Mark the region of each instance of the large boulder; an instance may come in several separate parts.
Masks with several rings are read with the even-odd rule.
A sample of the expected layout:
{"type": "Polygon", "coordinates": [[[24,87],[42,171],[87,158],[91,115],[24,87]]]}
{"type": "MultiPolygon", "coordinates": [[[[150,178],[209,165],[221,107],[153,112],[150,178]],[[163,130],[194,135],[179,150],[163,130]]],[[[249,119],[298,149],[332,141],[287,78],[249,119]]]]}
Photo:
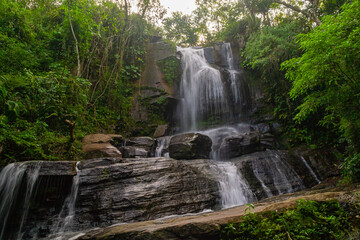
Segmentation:
{"type": "Polygon", "coordinates": [[[169,148],[169,153],[171,158],[178,159],[208,159],[210,155],[212,144],[211,140],[208,136],[198,133],[187,133],[185,134],[177,135],[171,138],[169,148]]]}
{"type": "Polygon", "coordinates": [[[221,157],[222,158],[228,159],[236,157],[247,154],[253,153],[261,150],[260,139],[260,134],[256,132],[250,132],[250,133],[239,135],[231,136],[224,139],[221,145],[217,151],[217,155],[221,157]]]}
{"type": "Polygon", "coordinates": [[[92,134],[84,137],[82,150],[84,154],[85,159],[88,159],[104,157],[122,157],[121,153],[115,146],[120,144],[123,140],[123,138],[121,135],[109,134],[92,134]]]}

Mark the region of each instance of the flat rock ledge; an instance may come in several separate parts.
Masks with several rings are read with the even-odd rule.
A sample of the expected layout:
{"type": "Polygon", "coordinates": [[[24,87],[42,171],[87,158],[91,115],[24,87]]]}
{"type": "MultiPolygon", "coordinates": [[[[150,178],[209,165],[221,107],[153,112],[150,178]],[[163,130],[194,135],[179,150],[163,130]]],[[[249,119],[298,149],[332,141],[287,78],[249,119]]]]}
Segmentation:
{"type": "MultiPolygon", "coordinates": [[[[201,239],[214,240],[220,238],[221,227],[230,222],[239,221],[245,213],[246,205],[219,211],[189,216],[184,216],[141,222],[120,225],[99,229],[93,230],[77,239],[105,239],[138,240],[142,239],[153,240],[160,240],[201,239]]],[[[297,200],[301,199],[319,201],[339,200],[341,202],[359,202],[360,184],[354,185],[316,190],[307,190],[295,193],[278,196],[267,199],[254,204],[255,208],[253,212],[257,213],[290,208],[294,207],[297,200]]]]}

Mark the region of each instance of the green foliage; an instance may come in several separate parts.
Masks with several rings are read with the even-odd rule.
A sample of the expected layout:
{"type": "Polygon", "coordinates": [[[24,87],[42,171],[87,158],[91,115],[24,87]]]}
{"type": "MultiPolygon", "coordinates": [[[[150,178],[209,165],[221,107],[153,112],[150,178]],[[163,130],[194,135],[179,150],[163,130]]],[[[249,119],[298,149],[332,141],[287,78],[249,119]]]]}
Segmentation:
{"type": "MultiPolygon", "coordinates": [[[[81,145],[79,140],[86,134],[98,131],[111,133],[115,129],[125,135],[134,129],[134,121],[131,116],[134,82],[138,80],[143,67],[144,45],[154,28],[145,20],[143,15],[132,13],[123,6],[111,1],[79,0],[46,1],[38,0],[30,1],[0,0],[0,147],[0,166],[13,161],[20,161],[34,159],[77,159],[81,157],[81,145]],[[76,124],[75,130],[76,142],[69,142],[69,127],[64,120],[68,120],[76,124]],[[78,67],[77,48],[79,50],[80,70],[78,67]]],[[[158,1],[144,1],[142,8],[146,13],[153,12],[158,8],[158,1]]]]}
{"type": "Polygon", "coordinates": [[[174,83],[178,83],[180,79],[181,75],[181,64],[180,60],[173,56],[174,57],[171,57],[161,60],[158,61],[157,64],[164,75],[164,79],[169,86],[173,86],[174,83]]]}
{"type": "Polygon", "coordinates": [[[193,19],[188,15],[184,15],[180,12],[174,12],[171,17],[164,19],[163,23],[164,27],[163,27],[165,35],[166,38],[174,42],[178,45],[194,45],[197,43],[198,39],[197,30],[194,26],[195,26],[193,19]]]}
{"type": "MultiPolygon", "coordinates": [[[[297,108],[298,112],[294,118],[298,122],[306,121],[311,115],[318,114],[322,117],[318,120],[318,124],[322,126],[332,126],[339,129],[344,139],[349,145],[348,152],[350,157],[344,164],[345,167],[348,163],[354,168],[359,169],[360,165],[359,159],[357,155],[360,151],[360,123],[359,100],[360,84],[358,80],[360,77],[360,47],[359,42],[360,30],[360,1],[354,1],[351,3],[345,4],[341,13],[337,15],[323,17],[323,24],[306,34],[300,35],[299,40],[304,53],[301,57],[292,59],[283,63],[283,69],[287,70],[287,77],[293,81],[293,86],[290,92],[290,96],[294,99],[302,99],[301,105],[297,108]]],[[[358,171],[352,172],[346,167],[348,173],[358,173],[358,171]]],[[[356,179],[355,175],[351,175],[356,179]]]]}
{"type": "Polygon", "coordinates": [[[354,230],[351,222],[360,211],[359,206],[355,205],[348,206],[345,209],[338,201],[320,202],[301,200],[297,202],[295,209],[290,209],[283,212],[269,212],[261,214],[250,214],[243,216],[240,223],[232,223],[224,227],[222,233],[222,239],[279,239],[307,239],[311,240],[320,239],[344,239],[350,232],[354,230]]]}

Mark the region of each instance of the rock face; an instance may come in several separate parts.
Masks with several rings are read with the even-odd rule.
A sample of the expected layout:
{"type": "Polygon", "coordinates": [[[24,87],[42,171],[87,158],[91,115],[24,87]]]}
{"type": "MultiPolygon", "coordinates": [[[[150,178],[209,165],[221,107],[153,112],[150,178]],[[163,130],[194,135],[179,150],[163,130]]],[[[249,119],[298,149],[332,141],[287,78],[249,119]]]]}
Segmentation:
{"type": "MultiPolygon", "coordinates": [[[[78,238],[84,240],[106,239],[139,240],[143,239],[154,240],[166,240],[170,239],[175,240],[189,239],[196,240],[215,240],[220,239],[222,227],[230,223],[239,221],[246,212],[247,206],[240,206],[235,208],[227,209],[216,212],[206,213],[196,216],[183,216],[175,219],[159,220],[116,226],[91,231],[78,238]]],[[[285,195],[269,199],[259,203],[255,203],[253,213],[261,213],[273,211],[280,211],[289,208],[294,208],[298,200],[303,199],[322,202],[334,200],[339,201],[342,205],[355,204],[351,201],[359,201],[357,194],[360,190],[360,185],[343,188],[328,188],[321,191],[317,190],[309,190],[305,192],[285,195]]],[[[359,222],[356,219],[359,211],[351,212],[354,222],[359,222]]]]}
{"type": "Polygon", "coordinates": [[[122,157],[122,156],[121,152],[113,145],[118,145],[119,143],[123,141],[123,137],[121,135],[107,134],[92,134],[84,137],[82,151],[84,152],[85,158],[86,159],[98,158],[103,157],[122,157]]]}
{"type": "Polygon", "coordinates": [[[173,136],[170,141],[169,150],[170,157],[177,159],[208,159],[211,151],[212,141],[208,136],[198,133],[189,133],[173,136]]]}
{"type": "Polygon", "coordinates": [[[107,226],[115,223],[141,221],[177,214],[182,214],[201,211],[215,206],[218,200],[218,189],[217,182],[198,171],[196,167],[182,162],[167,158],[151,158],[147,159],[123,159],[116,162],[108,162],[105,164],[92,164],[93,159],[81,164],[80,183],[76,211],[75,223],[76,229],[81,229],[99,226],[107,226]]]}

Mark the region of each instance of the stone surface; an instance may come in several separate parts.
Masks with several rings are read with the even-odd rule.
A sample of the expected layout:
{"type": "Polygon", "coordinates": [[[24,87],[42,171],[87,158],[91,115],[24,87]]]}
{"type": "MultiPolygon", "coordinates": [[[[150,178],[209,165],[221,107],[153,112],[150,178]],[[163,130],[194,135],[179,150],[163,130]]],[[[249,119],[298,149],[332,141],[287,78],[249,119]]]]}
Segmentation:
{"type": "MultiPolygon", "coordinates": [[[[185,216],[161,220],[156,220],[109,227],[107,228],[93,230],[78,239],[86,240],[95,239],[109,239],[138,240],[142,239],[155,240],[166,240],[170,239],[174,240],[187,239],[199,240],[208,239],[220,239],[221,228],[229,223],[240,221],[241,217],[246,214],[246,209],[249,207],[245,205],[216,212],[206,213],[193,216],[185,216]]],[[[303,199],[317,201],[324,201],[337,200],[343,203],[352,203],[360,201],[358,194],[360,191],[360,185],[355,185],[351,186],[317,190],[309,190],[292,194],[288,194],[268,199],[258,203],[255,203],[253,213],[259,213],[273,211],[281,211],[282,209],[293,208],[298,200],[303,199]]]]}
{"type": "Polygon", "coordinates": [[[207,136],[199,133],[189,133],[177,135],[172,137],[170,141],[169,150],[170,157],[177,159],[200,159],[204,158],[205,159],[209,158],[211,150],[212,143],[211,139],[207,136]]]}
{"type": "MultiPolygon", "coordinates": [[[[55,161],[51,162],[43,161],[45,162],[41,162],[41,167],[39,172],[39,176],[72,176],[76,175],[76,167],[75,169],[76,162],[62,161],[55,161]]],[[[30,165],[31,163],[32,162],[27,163],[30,165]]]]}
{"type": "Polygon", "coordinates": [[[114,143],[114,144],[118,142],[123,141],[123,137],[121,135],[111,134],[89,134],[91,135],[86,135],[83,140],[83,144],[101,143],[114,143]]]}
{"type": "MultiPolygon", "coordinates": [[[[286,193],[295,192],[305,188],[303,181],[302,175],[307,174],[308,170],[300,171],[302,172],[296,170],[299,169],[298,165],[302,164],[301,159],[297,158],[284,151],[267,150],[269,151],[257,152],[232,159],[232,160],[248,183],[251,190],[259,201],[264,198],[286,193]]],[[[311,186],[315,185],[316,181],[312,178],[311,186]]]]}
{"type": "Polygon", "coordinates": [[[260,134],[256,132],[252,132],[244,134],[238,135],[228,137],[223,140],[220,147],[218,148],[217,153],[221,158],[227,159],[234,158],[239,156],[256,152],[261,150],[260,143],[260,134]]]}
{"type": "Polygon", "coordinates": [[[121,153],[115,146],[120,144],[124,140],[122,136],[121,135],[109,134],[92,134],[84,137],[82,150],[84,154],[84,158],[87,159],[97,158],[104,157],[122,157],[121,153]]]}
{"type": "Polygon", "coordinates": [[[150,157],[150,152],[146,150],[143,148],[138,147],[134,146],[129,146],[127,147],[123,147],[121,148],[122,152],[124,158],[143,158],[150,157]]]}
{"type": "MultiPolygon", "coordinates": [[[[201,173],[194,164],[186,163],[168,158],[149,158],[145,159],[121,159],[119,162],[110,164],[108,162],[103,166],[98,166],[98,162],[91,168],[86,168],[80,171],[80,183],[77,203],[76,206],[75,229],[81,229],[98,226],[106,226],[121,222],[128,222],[148,220],[170,215],[197,212],[210,208],[216,205],[218,196],[218,186],[216,181],[201,173]]],[[[204,164],[206,160],[198,160],[204,164]]]]}
{"type": "Polygon", "coordinates": [[[166,132],[168,128],[168,125],[159,125],[156,129],[156,130],[153,135],[154,138],[162,137],[165,136],[166,132]]]}
{"type": "Polygon", "coordinates": [[[84,158],[87,159],[97,158],[106,157],[122,157],[122,154],[116,147],[109,143],[91,143],[93,144],[89,144],[83,145],[82,151],[83,151],[85,155],[84,158]]]}
{"type": "Polygon", "coordinates": [[[150,137],[133,137],[126,141],[126,146],[135,146],[147,148],[147,150],[150,150],[154,144],[156,140],[150,137]]]}
{"type": "Polygon", "coordinates": [[[149,157],[153,157],[155,153],[156,145],[156,140],[150,137],[133,137],[129,139],[124,140],[126,141],[122,144],[126,146],[119,147],[123,155],[123,157],[128,158],[145,157],[143,158],[149,157]]]}

